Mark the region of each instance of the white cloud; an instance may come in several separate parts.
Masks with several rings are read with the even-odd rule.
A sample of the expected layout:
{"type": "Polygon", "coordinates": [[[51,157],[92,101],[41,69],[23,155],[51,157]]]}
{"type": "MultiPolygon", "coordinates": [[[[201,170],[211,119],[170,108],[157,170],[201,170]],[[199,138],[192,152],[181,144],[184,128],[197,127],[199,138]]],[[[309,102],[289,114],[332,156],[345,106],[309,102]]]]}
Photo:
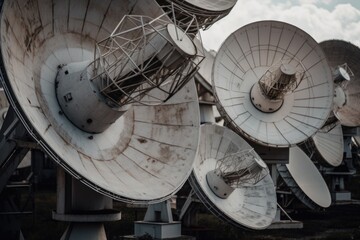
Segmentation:
{"type": "Polygon", "coordinates": [[[350,4],[338,4],[330,11],[313,4],[317,2],[322,3],[330,2],[332,0],[298,0],[303,4],[299,5],[295,5],[289,1],[283,1],[283,2],[267,0],[261,1],[256,1],[238,0],[230,14],[225,18],[216,23],[208,30],[202,34],[204,44],[207,49],[218,49],[227,36],[237,29],[249,23],[262,20],[277,20],[287,22],[300,28],[312,36],[315,40],[319,42],[330,39],[340,39],[351,42],[356,45],[360,46],[360,10],[355,8],[350,4]]]}
{"type": "Polygon", "coordinates": [[[319,4],[317,3],[329,4],[333,1],[331,0],[299,0],[299,3],[302,4],[319,4]]]}

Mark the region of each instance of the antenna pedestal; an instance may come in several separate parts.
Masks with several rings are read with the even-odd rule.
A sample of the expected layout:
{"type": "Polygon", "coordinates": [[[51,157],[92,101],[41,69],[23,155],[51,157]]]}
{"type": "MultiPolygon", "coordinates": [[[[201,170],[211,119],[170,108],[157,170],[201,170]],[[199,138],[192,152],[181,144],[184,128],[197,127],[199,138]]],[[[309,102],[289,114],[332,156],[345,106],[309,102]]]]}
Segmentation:
{"type": "Polygon", "coordinates": [[[57,209],[52,214],[53,219],[59,221],[65,221],[70,223],[60,240],[75,239],[107,239],[104,228],[104,222],[109,222],[121,220],[121,213],[112,209],[112,199],[104,196],[92,190],[82,183],[69,175],[65,173],[63,169],[59,167],[57,173],[57,209]]]}
{"type": "MultiPolygon", "coordinates": [[[[269,225],[268,229],[302,229],[303,227],[303,222],[297,220],[293,220],[287,213],[286,210],[282,208],[280,204],[278,202],[277,206],[276,214],[274,219],[270,226],[269,225]],[[282,216],[284,216],[288,219],[282,219],[282,216]]],[[[271,174],[275,187],[275,189],[278,189],[277,182],[279,181],[277,181],[279,177],[279,173],[277,169],[277,164],[281,164],[279,163],[274,163],[274,162],[268,165],[271,170],[271,174]]]]}
{"type": "Polygon", "coordinates": [[[155,204],[149,205],[143,221],[139,221],[135,222],[135,237],[140,237],[145,235],[149,235],[155,239],[176,239],[181,237],[181,221],[174,221],[172,216],[170,204],[169,200],[163,202],[155,204]]]}

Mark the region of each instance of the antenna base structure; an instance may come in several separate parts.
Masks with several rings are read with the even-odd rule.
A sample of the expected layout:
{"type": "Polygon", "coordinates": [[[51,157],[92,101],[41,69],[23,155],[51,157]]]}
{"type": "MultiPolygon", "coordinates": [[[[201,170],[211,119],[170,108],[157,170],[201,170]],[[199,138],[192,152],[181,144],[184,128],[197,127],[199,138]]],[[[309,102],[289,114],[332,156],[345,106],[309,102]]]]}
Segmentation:
{"type": "Polygon", "coordinates": [[[146,235],[150,235],[154,239],[177,239],[181,237],[181,221],[174,221],[172,215],[170,203],[171,201],[167,200],[156,204],[152,204],[148,206],[145,216],[143,221],[136,221],[134,226],[135,232],[134,236],[138,238],[146,235]]]}
{"type": "Polygon", "coordinates": [[[61,167],[58,167],[57,174],[57,207],[55,212],[54,210],[52,216],[54,220],[61,221],[70,222],[61,239],[63,240],[72,239],[107,239],[103,222],[111,222],[121,220],[121,213],[112,209],[112,199],[109,198],[94,191],[74,178],[67,174],[65,172],[61,167]]]}

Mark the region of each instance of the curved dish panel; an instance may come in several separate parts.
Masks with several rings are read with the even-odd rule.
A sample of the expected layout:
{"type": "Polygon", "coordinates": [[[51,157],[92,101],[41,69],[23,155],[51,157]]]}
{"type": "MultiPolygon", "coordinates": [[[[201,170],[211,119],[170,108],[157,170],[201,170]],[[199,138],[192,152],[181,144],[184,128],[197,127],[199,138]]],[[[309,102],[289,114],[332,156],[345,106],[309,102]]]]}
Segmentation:
{"type": "Polygon", "coordinates": [[[340,165],[343,159],[344,146],[342,126],[338,124],[328,132],[320,130],[312,137],[312,140],[318,153],[325,162],[330,165],[335,167],[340,165]]]}
{"type": "Polygon", "coordinates": [[[285,165],[278,165],[277,167],[281,176],[297,198],[301,201],[307,206],[313,209],[320,208],[326,208],[330,206],[331,202],[331,196],[328,187],[320,173],[316,167],[306,154],[298,147],[291,147],[290,150],[289,163],[285,165]]]}
{"type": "MultiPolygon", "coordinates": [[[[95,43],[109,35],[126,13],[141,14],[145,12],[157,16],[163,11],[152,1],[137,1],[137,5],[125,4],[121,1],[34,1],[18,1],[5,1],[2,7],[1,24],[1,59],[4,79],[2,79],[5,90],[9,92],[15,111],[29,132],[46,153],[74,177],[93,189],[114,199],[135,203],[158,202],[168,198],[181,187],[191,173],[199,138],[199,109],[195,85],[192,80],[163,105],[154,106],[134,105],[105,131],[98,134],[87,133],[74,126],[62,113],[55,95],[55,79],[58,67],[62,64],[93,59],[95,43]]],[[[154,90],[153,95],[159,94],[154,90]]]]}
{"type": "Polygon", "coordinates": [[[334,114],[340,121],[342,125],[352,127],[360,126],[360,59],[360,49],[356,46],[348,42],[341,40],[328,40],[320,43],[321,48],[322,48],[331,67],[334,68],[345,63],[348,65],[354,74],[354,77],[348,82],[346,86],[343,90],[345,94],[345,104],[341,107],[334,110],[334,114]]]}
{"type": "Polygon", "coordinates": [[[212,79],[214,92],[217,99],[217,106],[220,112],[227,120],[233,129],[259,144],[277,147],[285,147],[292,146],[307,139],[323,126],[331,110],[333,98],[333,85],[331,72],[322,49],[313,38],[299,28],[285,23],[273,21],[262,21],[249,24],[232,33],[223,43],[216,56],[213,67],[212,79]],[[269,69],[269,68],[284,60],[297,71],[303,70],[303,76],[299,82],[296,89],[284,95],[282,104],[277,111],[269,113],[258,110],[253,104],[250,94],[252,88],[269,69]]]}
{"type": "Polygon", "coordinates": [[[263,229],[269,226],[275,217],[277,206],[275,188],[270,175],[268,175],[256,184],[252,186],[236,188],[227,199],[223,199],[216,196],[210,188],[206,179],[206,175],[209,171],[214,170],[217,160],[223,157],[227,153],[234,153],[244,149],[251,148],[249,144],[243,139],[232,131],[224,127],[216,125],[202,125],[201,129],[199,150],[196,159],[194,169],[189,179],[191,185],[199,198],[212,213],[221,219],[230,223],[236,226],[240,226],[252,229],[263,229]]]}
{"type": "Polygon", "coordinates": [[[217,12],[229,11],[235,4],[238,1],[236,0],[186,0],[184,1],[178,1],[181,2],[185,2],[198,8],[205,10],[217,12]]]}

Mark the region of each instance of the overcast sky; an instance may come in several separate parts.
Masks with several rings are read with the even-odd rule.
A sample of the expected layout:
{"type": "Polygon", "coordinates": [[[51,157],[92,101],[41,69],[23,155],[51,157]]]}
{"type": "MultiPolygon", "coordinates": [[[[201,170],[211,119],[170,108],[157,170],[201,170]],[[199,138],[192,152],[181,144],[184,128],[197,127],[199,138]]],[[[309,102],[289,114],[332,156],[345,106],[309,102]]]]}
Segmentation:
{"type": "Polygon", "coordinates": [[[207,30],[202,33],[203,42],[206,49],[218,50],[225,38],[239,28],[249,23],[262,20],[277,20],[287,22],[300,28],[312,36],[315,40],[319,42],[330,39],[340,39],[351,42],[360,47],[360,0],[354,0],[346,1],[344,0],[238,0],[231,12],[227,16],[216,23],[207,30]]]}

